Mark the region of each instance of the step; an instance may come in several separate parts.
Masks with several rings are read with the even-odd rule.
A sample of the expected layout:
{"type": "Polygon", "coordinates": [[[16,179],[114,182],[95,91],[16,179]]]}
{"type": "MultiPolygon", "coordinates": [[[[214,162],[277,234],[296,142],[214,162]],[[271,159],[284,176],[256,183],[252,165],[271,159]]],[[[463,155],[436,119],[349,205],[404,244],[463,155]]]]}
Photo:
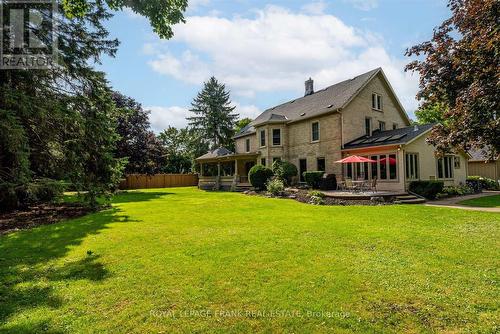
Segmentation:
{"type": "Polygon", "coordinates": [[[412,199],[416,199],[419,197],[415,197],[417,196],[406,194],[408,195],[404,195],[396,196],[396,199],[401,200],[412,199]]]}
{"type": "Polygon", "coordinates": [[[426,202],[426,200],[424,199],[415,197],[414,199],[406,199],[400,200],[398,201],[402,204],[421,204],[426,202]]]}

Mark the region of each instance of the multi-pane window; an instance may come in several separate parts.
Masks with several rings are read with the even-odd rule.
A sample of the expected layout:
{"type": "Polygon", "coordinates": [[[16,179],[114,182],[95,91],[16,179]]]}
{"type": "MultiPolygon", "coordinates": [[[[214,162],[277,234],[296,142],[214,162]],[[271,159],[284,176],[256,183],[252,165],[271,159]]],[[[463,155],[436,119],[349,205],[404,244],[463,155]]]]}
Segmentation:
{"type": "Polygon", "coordinates": [[[389,178],[392,180],[397,179],[397,162],[396,155],[394,154],[389,154],[388,157],[387,163],[389,164],[389,178]]]}
{"type": "Polygon", "coordinates": [[[266,166],[266,158],[261,158],[261,165],[266,166]]]}
{"type": "Polygon", "coordinates": [[[405,164],[406,178],[412,180],[420,179],[419,178],[419,167],[418,154],[414,153],[407,153],[405,156],[405,164]]]}
{"type": "Polygon", "coordinates": [[[250,139],[246,139],[245,144],[245,148],[247,153],[250,152],[250,139]]]}
{"type": "Polygon", "coordinates": [[[452,156],[444,156],[444,157],[437,159],[437,174],[438,178],[443,179],[449,179],[453,178],[453,161],[454,157],[452,156]]]}
{"type": "Polygon", "coordinates": [[[272,135],[273,145],[276,146],[280,146],[281,144],[281,129],[273,129],[272,131],[272,135]]]}
{"type": "Polygon", "coordinates": [[[379,130],[381,131],[385,131],[386,127],[385,126],[385,122],[381,121],[379,121],[379,130]]]}
{"type": "Polygon", "coordinates": [[[265,130],[261,130],[260,133],[260,146],[263,147],[266,145],[265,134],[265,130]]]}
{"type": "Polygon", "coordinates": [[[320,171],[325,171],[326,167],[325,158],[317,158],[317,170],[320,171]]]}
{"type": "Polygon", "coordinates": [[[373,93],[372,96],[372,107],[373,109],[381,111],[382,109],[382,96],[376,93],[373,93]]]}
{"type": "Polygon", "coordinates": [[[320,137],[320,133],[319,122],[313,122],[312,125],[311,129],[311,133],[312,141],[319,141],[320,137]]]}
{"type": "Polygon", "coordinates": [[[367,118],[369,117],[365,118],[365,134],[368,136],[372,135],[371,134],[371,118],[367,118]]]}
{"type": "Polygon", "coordinates": [[[371,156],[370,159],[376,161],[377,161],[376,163],[372,163],[371,166],[371,178],[374,179],[378,178],[378,160],[378,156],[371,156]]]}

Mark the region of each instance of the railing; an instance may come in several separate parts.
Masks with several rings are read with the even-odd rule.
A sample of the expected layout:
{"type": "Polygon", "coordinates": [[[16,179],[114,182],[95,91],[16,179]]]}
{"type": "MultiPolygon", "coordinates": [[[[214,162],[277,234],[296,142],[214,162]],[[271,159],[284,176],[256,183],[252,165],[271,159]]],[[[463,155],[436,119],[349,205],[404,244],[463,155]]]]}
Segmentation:
{"type": "Polygon", "coordinates": [[[248,176],[239,176],[239,182],[242,183],[249,183],[249,181],[248,176]]]}

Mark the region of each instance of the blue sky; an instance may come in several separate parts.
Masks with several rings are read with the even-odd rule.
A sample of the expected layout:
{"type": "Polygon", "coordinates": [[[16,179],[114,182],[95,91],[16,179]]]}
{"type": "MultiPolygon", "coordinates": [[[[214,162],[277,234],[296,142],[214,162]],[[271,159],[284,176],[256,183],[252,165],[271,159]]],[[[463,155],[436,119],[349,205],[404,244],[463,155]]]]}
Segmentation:
{"type": "Polygon", "coordinates": [[[267,108],[303,95],[305,79],[314,78],[316,90],[380,66],[385,72],[410,116],[418,104],[414,97],[418,87],[418,76],[404,73],[403,67],[409,61],[403,54],[407,47],[430,38],[433,28],[450,15],[444,0],[350,0],[316,1],[191,0],[186,16],[187,23],[174,26],[175,37],[170,40],[161,40],[153,33],[148,20],[129,11],[119,12],[107,24],[110,34],[122,41],[116,58],[105,58],[101,67],[115,89],[134,98],[152,111],[150,118],[153,129],[157,132],[168,126],[184,126],[190,103],[207,78],[214,75],[230,89],[233,103],[241,117],[254,117],[267,108]]]}

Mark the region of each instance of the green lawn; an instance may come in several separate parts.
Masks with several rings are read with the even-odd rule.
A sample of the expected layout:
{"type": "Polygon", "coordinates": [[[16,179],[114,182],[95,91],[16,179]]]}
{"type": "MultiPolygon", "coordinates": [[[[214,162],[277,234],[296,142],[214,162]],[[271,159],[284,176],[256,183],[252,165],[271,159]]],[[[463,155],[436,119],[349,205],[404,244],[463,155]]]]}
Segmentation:
{"type": "Polygon", "coordinates": [[[146,333],[265,332],[269,333],[434,332],[495,332],[499,329],[500,214],[423,206],[339,207],[312,206],[294,201],[247,196],[235,193],[202,192],[192,188],[150,190],[121,195],[115,198],[113,209],[65,222],[0,237],[0,332],[11,333],[45,332],[54,333],[146,333]]]}
{"type": "Polygon", "coordinates": [[[467,200],[459,202],[459,204],[469,206],[478,207],[499,208],[500,208],[500,195],[491,195],[493,196],[488,196],[472,199],[467,200]]]}

